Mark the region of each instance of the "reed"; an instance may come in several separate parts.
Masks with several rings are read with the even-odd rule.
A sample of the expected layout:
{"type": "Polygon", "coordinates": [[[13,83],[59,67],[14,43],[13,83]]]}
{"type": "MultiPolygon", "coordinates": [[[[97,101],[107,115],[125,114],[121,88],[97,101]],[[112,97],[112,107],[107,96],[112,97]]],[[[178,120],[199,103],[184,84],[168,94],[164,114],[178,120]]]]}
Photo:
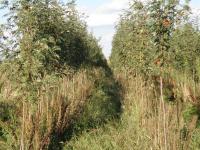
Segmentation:
{"type": "Polygon", "coordinates": [[[102,128],[98,128],[84,133],[80,136],[75,138],[64,146],[66,150],[70,149],[97,150],[107,149],[122,150],[132,149],[139,150],[147,149],[148,150],[175,150],[198,149],[198,138],[199,132],[197,127],[198,123],[198,109],[195,111],[188,110],[188,106],[195,108],[199,107],[198,103],[199,91],[199,85],[190,78],[180,74],[176,76],[163,78],[163,90],[161,94],[160,90],[160,78],[156,81],[151,79],[147,81],[141,76],[135,76],[125,71],[121,71],[120,73],[116,73],[116,79],[121,83],[122,87],[121,95],[123,95],[122,104],[122,113],[120,121],[116,122],[110,122],[102,128]],[[169,90],[173,90],[170,94],[173,94],[174,99],[169,99],[169,90]],[[161,95],[164,97],[161,100],[161,95]]]}
{"type": "MultiPolygon", "coordinates": [[[[37,102],[33,103],[23,98],[24,93],[20,92],[20,95],[17,94],[17,90],[12,88],[12,84],[8,82],[4,83],[4,85],[1,89],[2,100],[2,104],[9,103],[11,106],[13,102],[17,103],[14,108],[16,113],[18,114],[14,114],[19,118],[17,120],[18,122],[9,126],[10,128],[15,125],[15,129],[11,129],[14,131],[6,131],[12,136],[17,135],[10,144],[6,143],[8,141],[0,141],[4,144],[1,144],[10,148],[15,147],[15,149],[26,150],[32,150],[47,149],[51,143],[55,141],[54,137],[61,138],[66,130],[67,130],[72,123],[80,114],[84,106],[87,102],[88,97],[91,93],[91,89],[93,85],[92,81],[88,79],[86,71],[82,70],[72,76],[73,75],[66,76],[58,80],[55,84],[51,84],[47,83],[42,85],[40,89],[37,90],[37,102]]],[[[4,122],[2,120],[0,123],[2,128],[8,125],[9,120],[4,122]]]]}

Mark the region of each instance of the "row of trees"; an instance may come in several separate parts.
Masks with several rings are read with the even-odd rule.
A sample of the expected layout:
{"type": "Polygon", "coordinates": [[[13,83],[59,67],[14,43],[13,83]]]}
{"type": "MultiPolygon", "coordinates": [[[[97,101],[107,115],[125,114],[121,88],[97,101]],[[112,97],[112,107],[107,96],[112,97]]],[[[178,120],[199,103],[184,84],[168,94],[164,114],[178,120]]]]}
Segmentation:
{"type": "Polygon", "coordinates": [[[130,4],[130,8],[124,12],[116,28],[116,32],[114,36],[112,52],[110,59],[111,65],[117,80],[121,84],[122,108],[122,113],[120,121],[113,125],[113,121],[104,128],[85,133],[78,138],[74,139],[70,143],[66,145],[66,149],[139,149],[137,150],[150,149],[177,150],[200,149],[200,140],[199,116],[200,112],[199,71],[200,37],[199,26],[197,22],[191,13],[188,0],[184,2],[180,0],[150,0],[146,1],[136,0],[132,0],[130,4]]]}
{"type": "MultiPolygon", "coordinates": [[[[4,0],[1,5],[3,9],[9,11],[6,15],[7,23],[2,25],[1,46],[0,51],[2,64],[1,67],[1,71],[9,74],[11,80],[22,86],[22,91],[36,91],[41,85],[45,76],[54,74],[59,76],[63,75],[67,66],[74,68],[78,68],[83,65],[86,64],[105,66],[106,62],[96,39],[92,35],[87,32],[87,27],[85,22],[81,20],[81,17],[76,10],[74,0],[65,5],[53,0],[45,0],[39,1],[35,0],[31,1],[27,0],[17,0],[12,2],[4,0]]],[[[33,100],[36,99],[35,94],[31,93],[28,98],[33,100]]]]}
{"type": "Polygon", "coordinates": [[[47,73],[61,70],[67,65],[78,67],[84,63],[102,64],[106,62],[105,61],[100,49],[95,38],[87,32],[87,27],[84,21],[81,20],[81,17],[76,10],[74,2],[70,2],[65,5],[59,5],[56,1],[50,0],[38,1],[18,0],[13,2],[5,1],[1,4],[3,8],[9,10],[6,18],[8,22],[2,27],[6,33],[1,40],[1,45],[4,44],[4,46],[1,50],[2,54],[1,59],[6,60],[11,60],[18,61],[18,66],[23,66],[24,70],[26,70],[25,76],[30,75],[30,78],[35,78],[35,73],[37,77],[42,75],[40,70],[45,70],[47,73]],[[9,43],[9,45],[5,45],[4,43],[9,43]]]}
{"type": "Polygon", "coordinates": [[[115,100],[116,92],[116,85],[98,42],[92,34],[88,33],[86,24],[82,16],[76,10],[75,1],[70,1],[65,4],[60,3],[56,0],[16,0],[12,1],[6,0],[2,0],[0,7],[7,13],[4,18],[6,23],[1,24],[0,33],[0,130],[0,149],[59,149],[58,144],[62,138],[69,138],[74,130],[78,131],[84,128],[91,127],[95,124],[100,124],[113,116],[119,108],[120,103],[115,100]]]}
{"type": "Polygon", "coordinates": [[[131,7],[126,13],[122,15],[120,22],[117,26],[117,31],[114,37],[113,44],[111,59],[111,63],[116,69],[122,67],[142,73],[148,75],[159,71],[161,66],[168,70],[173,68],[178,70],[182,72],[195,73],[198,71],[198,66],[199,62],[198,58],[199,50],[199,30],[198,26],[192,21],[190,16],[191,12],[187,1],[184,5],[177,1],[160,1],[155,0],[145,3],[139,1],[135,1],[131,7]]]}
{"type": "MultiPolygon", "coordinates": [[[[140,119],[144,119],[146,123],[141,122],[141,126],[150,131],[150,139],[161,149],[188,149],[192,138],[192,133],[198,125],[199,117],[199,88],[198,83],[200,74],[199,73],[199,69],[200,62],[199,58],[200,52],[200,35],[199,26],[192,14],[189,5],[189,1],[184,2],[177,0],[152,0],[145,2],[134,0],[129,9],[122,16],[116,28],[117,30],[115,36],[114,34],[112,53],[110,59],[112,67],[118,76],[123,72],[126,80],[132,80],[136,82],[139,82],[141,78],[146,83],[138,83],[142,86],[136,90],[141,93],[141,98],[134,103],[140,108],[142,114],[140,119]],[[175,145],[171,139],[170,134],[178,141],[175,145]],[[172,118],[177,119],[175,124],[171,124],[172,118]],[[146,87],[149,91],[142,92],[146,87]],[[142,115],[144,111],[148,117],[142,115]],[[155,125],[158,129],[154,130],[155,125]],[[152,122],[154,126],[150,126],[152,122]],[[147,101],[144,101],[145,97],[147,101]],[[150,94],[145,94],[149,92],[150,94]]],[[[125,88],[131,86],[124,84],[125,88]]]]}

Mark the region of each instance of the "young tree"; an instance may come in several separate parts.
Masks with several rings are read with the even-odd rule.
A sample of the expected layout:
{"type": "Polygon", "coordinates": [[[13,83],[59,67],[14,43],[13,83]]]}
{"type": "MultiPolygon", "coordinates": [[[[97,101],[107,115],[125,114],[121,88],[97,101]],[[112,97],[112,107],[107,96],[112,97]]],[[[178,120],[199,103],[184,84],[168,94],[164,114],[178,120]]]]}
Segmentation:
{"type": "MultiPolygon", "coordinates": [[[[38,118],[41,111],[40,105],[41,101],[41,97],[45,94],[44,90],[46,85],[50,85],[48,88],[56,87],[56,83],[60,83],[60,78],[64,78],[68,74],[73,76],[69,69],[73,68],[75,73],[82,65],[93,66],[100,66],[105,69],[106,66],[108,68],[106,61],[96,40],[92,35],[87,32],[87,27],[84,21],[81,20],[81,17],[75,9],[74,1],[70,2],[65,5],[60,4],[54,0],[20,0],[10,1],[4,0],[1,6],[9,11],[7,15],[7,22],[4,26],[3,32],[7,32],[7,37],[1,36],[0,41],[5,45],[1,45],[0,50],[2,50],[1,56],[2,62],[0,65],[2,76],[6,76],[6,81],[0,84],[0,88],[9,81],[11,87],[17,96],[12,99],[13,112],[17,111],[20,117],[16,117],[16,114],[12,113],[13,116],[15,116],[17,121],[10,119],[5,121],[0,118],[3,123],[0,123],[0,138],[1,136],[1,131],[5,130],[6,142],[9,138],[16,141],[14,142],[16,143],[10,142],[11,147],[15,147],[15,149],[24,149],[30,145],[30,149],[35,146],[34,144],[34,138],[39,138],[40,145],[41,149],[48,147],[53,134],[58,134],[56,131],[60,131],[59,135],[67,129],[74,118],[76,117],[82,108],[84,101],[74,106],[75,108],[68,108],[68,97],[64,96],[58,92],[57,96],[60,103],[56,108],[50,108],[56,112],[51,114],[52,121],[49,125],[47,120],[41,119],[43,123],[39,122],[38,118]],[[57,120],[61,120],[63,119],[65,123],[61,129],[57,128],[60,126],[55,126],[57,120]],[[28,125],[32,126],[28,134],[24,134],[28,129],[28,125]],[[28,124],[26,121],[28,111],[29,115],[29,119],[28,124]],[[2,126],[10,121],[10,125],[2,126]],[[35,128],[35,121],[39,128],[35,128]],[[66,115],[69,111],[73,113],[66,115]],[[66,118],[59,118],[61,116],[65,116],[66,118]],[[67,118],[70,114],[72,118],[67,118]],[[16,128],[16,132],[12,130],[16,128]]],[[[47,110],[47,117],[49,114],[49,110],[47,110]]],[[[50,107],[47,99],[47,106],[50,107]]],[[[80,89],[85,90],[85,87],[80,89]]],[[[73,95],[73,100],[76,95],[73,95]]],[[[81,97],[82,92],[80,92],[81,97]]],[[[51,95],[50,93],[47,97],[51,95]]]]}

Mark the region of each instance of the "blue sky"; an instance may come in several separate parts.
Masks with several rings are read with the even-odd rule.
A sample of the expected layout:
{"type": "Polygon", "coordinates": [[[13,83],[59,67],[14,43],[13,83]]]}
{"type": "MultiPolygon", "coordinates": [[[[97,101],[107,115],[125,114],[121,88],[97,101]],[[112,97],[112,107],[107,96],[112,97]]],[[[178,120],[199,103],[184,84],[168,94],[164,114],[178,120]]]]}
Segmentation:
{"type": "Polygon", "coordinates": [[[97,6],[102,4],[103,3],[107,1],[105,0],[76,0],[76,1],[78,4],[83,6],[84,5],[90,6],[93,7],[97,7],[97,6]]]}
{"type": "MultiPolygon", "coordinates": [[[[101,47],[102,45],[104,55],[108,58],[109,57],[111,53],[112,43],[112,39],[115,32],[115,26],[119,18],[119,14],[123,12],[123,9],[126,9],[128,6],[129,0],[76,0],[79,11],[83,12],[88,16],[87,20],[89,31],[92,31],[94,35],[98,38],[101,38],[100,43],[101,47]]],[[[199,14],[200,17],[200,0],[191,0],[190,4],[192,9],[195,14],[199,14]]]]}
{"type": "MultiPolygon", "coordinates": [[[[93,33],[97,38],[101,37],[100,44],[102,46],[103,50],[104,53],[107,58],[110,56],[112,44],[112,39],[115,32],[115,26],[119,18],[119,14],[123,12],[123,9],[126,9],[128,6],[129,0],[76,0],[78,7],[81,12],[85,12],[88,17],[87,20],[89,26],[89,30],[93,32],[93,33]]],[[[195,14],[200,14],[200,0],[191,0],[190,4],[192,9],[195,14]]]]}
{"type": "Polygon", "coordinates": [[[200,0],[191,0],[191,7],[195,8],[200,9],[200,0]]]}
{"type": "Polygon", "coordinates": [[[120,13],[122,13],[124,8],[125,10],[128,6],[128,4],[129,0],[76,0],[78,9],[79,11],[83,12],[88,16],[86,20],[88,24],[89,31],[90,31],[98,38],[100,38],[100,44],[103,49],[103,51],[104,55],[108,58],[110,56],[111,50],[111,45],[113,36],[115,32],[115,25],[117,24],[119,17],[120,13]]]}
{"type": "MultiPolygon", "coordinates": [[[[78,10],[86,15],[86,20],[88,24],[88,30],[94,34],[99,40],[100,37],[100,44],[103,49],[103,51],[104,55],[108,58],[111,52],[111,46],[112,40],[115,30],[115,26],[119,18],[119,13],[120,15],[123,11],[124,8],[125,10],[128,6],[129,0],[76,0],[78,10]]],[[[196,14],[200,14],[200,0],[191,0],[191,7],[194,13],[196,14]]],[[[5,12],[0,11],[0,22],[2,22],[2,14],[5,12]]],[[[68,0],[64,0],[62,1],[66,1],[68,0]]]]}

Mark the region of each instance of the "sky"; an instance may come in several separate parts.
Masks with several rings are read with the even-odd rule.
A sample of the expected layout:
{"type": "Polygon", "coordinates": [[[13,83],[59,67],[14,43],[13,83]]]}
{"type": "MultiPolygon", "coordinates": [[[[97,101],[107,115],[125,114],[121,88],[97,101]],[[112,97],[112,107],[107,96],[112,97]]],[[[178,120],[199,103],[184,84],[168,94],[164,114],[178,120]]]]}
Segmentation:
{"type": "MultiPolygon", "coordinates": [[[[128,8],[129,0],[76,0],[79,11],[84,12],[88,17],[86,20],[88,24],[89,31],[91,31],[97,38],[101,38],[100,43],[101,47],[103,48],[103,52],[107,59],[109,57],[111,53],[112,43],[112,39],[115,32],[115,27],[119,19],[119,15],[122,13],[124,9],[128,8]]],[[[191,0],[190,4],[192,9],[195,14],[200,14],[200,0],[191,0]]]]}
{"type": "MultiPolygon", "coordinates": [[[[91,32],[95,35],[97,39],[100,39],[100,44],[103,50],[104,55],[105,55],[107,59],[109,57],[111,53],[112,43],[112,39],[115,32],[115,27],[119,19],[119,15],[122,13],[124,9],[128,8],[129,0],[76,0],[77,7],[79,12],[84,13],[86,17],[86,21],[88,25],[88,29],[90,33],[91,32]]],[[[199,14],[200,16],[200,0],[191,0],[190,4],[192,9],[195,14],[199,14]]],[[[2,20],[2,16],[3,12],[1,10],[0,12],[0,23],[2,20]]],[[[64,1],[68,1],[66,0],[61,0],[64,1]]]]}
{"type": "Polygon", "coordinates": [[[109,57],[111,53],[112,44],[112,39],[115,32],[115,27],[119,19],[119,15],[123,12],[124,9],[128,8],[129,0],[76,0],[78,10],[81,12],[85,13],[88,26],[88,30],[93,33],[96,37],[98,39],[100,39],[100,44],[103,50],[104,55],[105,55],[107,59],[109,57]]]}

